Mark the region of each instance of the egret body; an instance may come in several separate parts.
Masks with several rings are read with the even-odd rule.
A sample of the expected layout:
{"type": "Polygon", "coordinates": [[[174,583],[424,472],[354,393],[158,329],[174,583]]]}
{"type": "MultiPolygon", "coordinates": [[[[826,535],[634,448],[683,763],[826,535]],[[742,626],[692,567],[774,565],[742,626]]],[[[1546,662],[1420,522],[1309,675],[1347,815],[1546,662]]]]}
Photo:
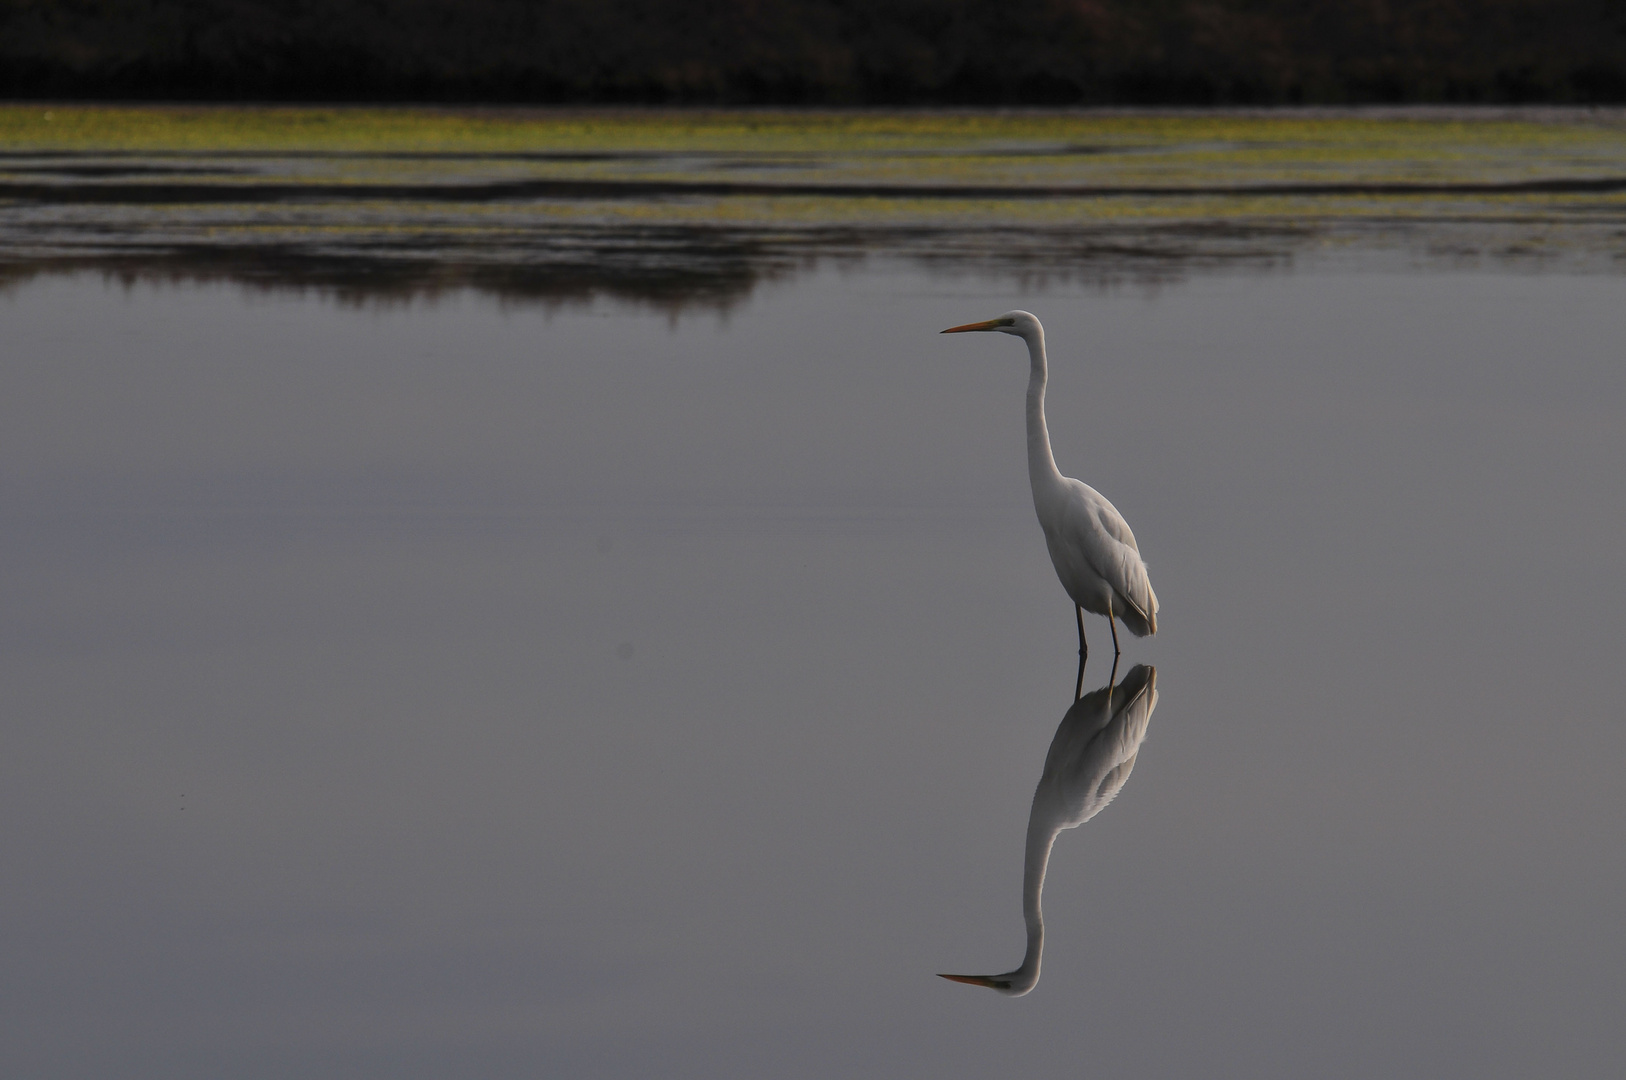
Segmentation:
{"type": "Polygon", "coordinates": [[[1057,576],[1075,605],[1081,658],[1080,688],[1082,684],[1082,661],[1088,655],[1081,612],[1087,611],[1108,617],[1116,656],[1119,650],[1114,619],[1122,621],[1138,637],[1156,633],[1158,604],[1134,536],[1125,519],[1107,499],[1090,486],[1060,473],[1053,457],[1044,410],[1044,398],[1048,375],[1044,329],[1033,314],[1016,309],[991,320],[952,327],[941,333],[999,332],[1023,338],[1031,355],[1026,407],[1028,464],[1035,508],[1057,576]]]}

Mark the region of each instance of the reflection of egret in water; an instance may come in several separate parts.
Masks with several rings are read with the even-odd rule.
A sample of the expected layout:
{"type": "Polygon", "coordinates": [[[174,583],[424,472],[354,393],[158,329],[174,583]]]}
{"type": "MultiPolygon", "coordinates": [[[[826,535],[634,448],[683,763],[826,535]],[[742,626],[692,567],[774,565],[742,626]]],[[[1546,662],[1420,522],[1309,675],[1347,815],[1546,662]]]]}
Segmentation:
{"type": "Polygon", "coordinates": [[[1023,879],[1023,909],[1027,935],[1026,953],[1018,969],[999,975],[944,975],[940,977],[986,987],[1017,997],[1030,992],[1039,980],[1044,932],[1041,895],[1051,850],[1058,833],[1086,822],[1112,801],[1130,775],[1157,700],[1155,667],[1136,665],[1120,685],[1103,687],[1077,700],[1067,712],[1052,741],[1032,803],[1026,838],[1023,879]]]}

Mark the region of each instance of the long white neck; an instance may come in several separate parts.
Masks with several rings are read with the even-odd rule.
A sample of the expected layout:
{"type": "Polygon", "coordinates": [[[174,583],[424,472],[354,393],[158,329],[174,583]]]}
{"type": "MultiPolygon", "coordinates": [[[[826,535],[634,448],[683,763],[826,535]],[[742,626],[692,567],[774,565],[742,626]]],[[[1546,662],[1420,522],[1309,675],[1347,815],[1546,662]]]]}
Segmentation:
{"type": "Polygon", "coordinates": [[[1027,391],[1026,410],[1026,423],[1030,480],[1036,498],[1045,490],[1060,482],[1061,476],[1054,460],[1047,428],[1044,410],[1044,398],[1047,380],[1047,362],[1043,329],[1037,328],[1029,334],[1023,335],[1030,351],[1030,378],[1027,391]]]}

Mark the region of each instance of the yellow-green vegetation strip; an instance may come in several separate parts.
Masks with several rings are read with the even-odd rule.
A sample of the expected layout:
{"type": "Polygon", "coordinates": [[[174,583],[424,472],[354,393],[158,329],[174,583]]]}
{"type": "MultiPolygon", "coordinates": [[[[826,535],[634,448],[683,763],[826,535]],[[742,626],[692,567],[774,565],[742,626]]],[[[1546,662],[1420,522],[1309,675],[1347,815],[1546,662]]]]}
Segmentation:
{"type": "Polygon", "coordinates": [[[899,179],[937,175],[967,180],[1014,167],[999,151],[1013,147],[1089,145],[1102,154],[1026,159],[1020,167],[1047,179],[1061,173],[1097,171],[1102,156],[1127,177],[1166,178],[1172,170],[1199,178],[1236,173],[1330,178],[1354,175],[1376,179],[1425,175],[1441,179],[1544,171],[1564,175],[1626,169],[1626,125],[1613,113],[1602,114],[1606,121],[1528,119],[1499,114],[1484,118],[1305,113],[855,112],[369,108],[31,105],[0,105],[0,149],[9,151],[465,153],[671,151],[802,155],[952,152],[971,156],[888,162],[885,172],[899,179]],[[979,148],[996,156],[980,160],[979,148]]]}
{"type": "MultiPolygon", "coordinates": [[[[220,154],[265,155],[249,166],[186,177],[188,183],[244,189],[242,204],[187,206],[157,202],[140,211],[147,226],[209,220],[221,228],[251,212],[257,229],[308,229],[318,224],[370,234],[395,226],[447,235],[464,228],[511,228],[555,222],[743,225],[751,227],[978,225],[1030,228],[1216,221],[1263,223],[1349,220],[1536,221],[1612,229],[1626,219],[1626,192],[1570,195],[1273,193],[1269,184],[1501,183],[1540,179],[1626,177],[1626,112],[1373,113],[1361,112],[822,111],[30,105],[0,105],[0,152],[162,155],[201,159],[220,154]],[[672,184],[670,190],[638,198],[421,201],[407,195],[366,208],[343,199],[255,203],[255,185],[377,185],[406,192],[411,185],[490,185],[512,180],[634,181],[672,184]],[[1143,187],[1153,192],[1109,198],[967,198],[953,189],[968,187],[1143,187]],[[681,188],[694,181],[797,185],[797,192],[702,195],[681,188]],[[940,187],[955,197],[918,198],[888,192],[888,186],[940,187]],[[857,185],[866,197],[820,192],[821,185],[857,185]],[[479,155],[565,154],[548,160],[479,155]],[[1159,188],[1198,189],[1175,198],[1156,193],[1159,188]]],[[[37,185],[38,168],[0,161],[0,178],[37,185]]],[[[126,185],[175,183],[161,171],[117,180],[126,185]]],[[[88,220],[103,211],[83,207],[73,212],[88,220]]]]}

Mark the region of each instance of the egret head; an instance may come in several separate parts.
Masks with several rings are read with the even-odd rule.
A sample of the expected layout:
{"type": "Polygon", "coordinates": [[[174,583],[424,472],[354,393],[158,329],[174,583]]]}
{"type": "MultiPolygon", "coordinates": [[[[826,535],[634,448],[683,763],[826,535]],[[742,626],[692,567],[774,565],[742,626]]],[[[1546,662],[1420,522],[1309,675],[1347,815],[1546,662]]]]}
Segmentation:
{"type": "Polygon", "coordinates": [[[996,331],[1026,338],[1042,334],[1043,330],[1038,318],[1028,312],[1020,310],[1014,310],[984,322],[970,323],[945,329],[940,333],[956,333],[976,331],[996,331]]]}

